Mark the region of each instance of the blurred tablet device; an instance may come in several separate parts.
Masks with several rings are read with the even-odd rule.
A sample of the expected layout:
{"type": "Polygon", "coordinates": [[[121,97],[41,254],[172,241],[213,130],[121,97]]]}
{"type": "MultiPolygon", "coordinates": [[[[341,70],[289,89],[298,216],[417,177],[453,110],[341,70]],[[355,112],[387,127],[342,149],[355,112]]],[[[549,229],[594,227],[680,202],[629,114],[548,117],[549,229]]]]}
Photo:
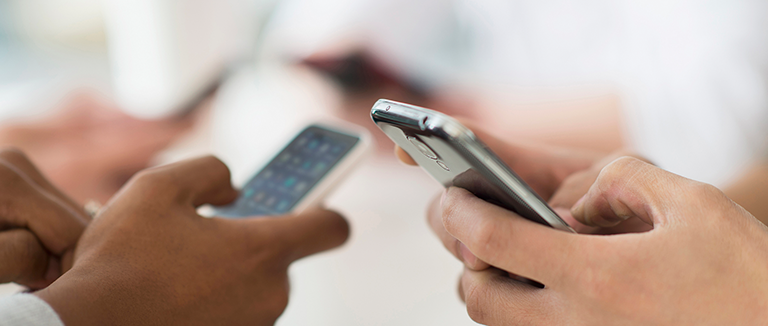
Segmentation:
{"type": "Polygon", "coordinates": [[[278,215],[297,213],[321,203],[324,198],[366,155],[370,146],[370,137],[364,128],[348,125],[312,124],[302,130],[259,171],[245,185],[240,192],[240,196],[231,205],[215,207],[212,215],[234,218],[251,216],[278,215]]]}

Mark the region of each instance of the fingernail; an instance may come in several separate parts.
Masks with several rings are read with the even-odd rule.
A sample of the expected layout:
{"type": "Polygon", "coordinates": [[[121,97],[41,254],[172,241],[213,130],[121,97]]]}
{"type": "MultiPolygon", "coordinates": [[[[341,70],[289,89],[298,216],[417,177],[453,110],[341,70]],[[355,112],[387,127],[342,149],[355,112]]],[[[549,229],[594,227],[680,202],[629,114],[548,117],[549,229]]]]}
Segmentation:
{"type": "Polygon", "coordinates": [[[629,216],[618,215],[604,216],[599,214],[590,218],[588,217],[586,222],[595,226],[604,227],[613,227],[629,218],[629,216]]]}
{"type": "Polygon", "coordinates": [[[460,243],[460,254],[465,264],[470,267],[475,265],[477,262],[477,257],[462,243],[460,243]]]}
{"type": "Polygon", "coordinates": [[[574,217],[583,215],[583,209],[584,203],[586,200],[587,194],[585,194],[577,201],[571,209],[571,213],[574,217]]]}

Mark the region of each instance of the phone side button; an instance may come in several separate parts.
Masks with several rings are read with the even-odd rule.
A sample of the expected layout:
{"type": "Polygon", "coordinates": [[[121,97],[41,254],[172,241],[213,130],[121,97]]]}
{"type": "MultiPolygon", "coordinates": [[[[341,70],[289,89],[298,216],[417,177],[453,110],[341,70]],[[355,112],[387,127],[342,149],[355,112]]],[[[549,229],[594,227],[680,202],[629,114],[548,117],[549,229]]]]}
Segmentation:
{"type": "Polygon", "coordinates": [[[435,160],[439,159],[438,158],[437,154],[430,148],[420,140],[414,137],[409,136],[408,139],[422,154],[430,159],[435,160]]]}
{"type": "Polygon", "coordinates": [[[445,170],[448,171],[450,171],[450,169],[444,162],[437,160],[436,162],[438,166],[439,166],[445,170]]]}

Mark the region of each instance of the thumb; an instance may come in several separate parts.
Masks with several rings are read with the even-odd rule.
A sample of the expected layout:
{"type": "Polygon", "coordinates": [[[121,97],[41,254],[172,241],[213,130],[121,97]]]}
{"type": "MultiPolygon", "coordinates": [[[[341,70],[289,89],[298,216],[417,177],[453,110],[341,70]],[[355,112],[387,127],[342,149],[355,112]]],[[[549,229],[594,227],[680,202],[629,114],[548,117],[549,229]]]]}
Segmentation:
{"type": "Polygon", "coordinates": [[[597,179],[586,194],[574,206],[571,210],[573,217],[580,222],[591,226],[612,227],[632,217],[637,217],[649,225],[657,226],[666,222],[670,215],[664,213],[675,205],[690,192],[690,187],[702,184],[668,172],[637,159],[628,157],[623,157],[614,161],[602,169],[597,179]]]}
{"type": "Polygon", "coordinates": [[[255,222],[268,223],[270,241],[281,251],[286,259],[291,262],[307,256],[331,249],[342,245],[349,238],[349,224],[341,215],[333,211],[321,209],[304,210],[300,215],[290,215],[266,219],[254,219],[255,222]]]}
{"type": "MultiPolygon", "coordinates": [[[[191,159],[162,166],[147,169],[135,175],[131,181],[120,192],[135,191],[145,193],[164,193],[171,194],[178,203],[196,207],[204,204],[221,205],[227,204],[236,199],[238,193],[232,186],[230,180],[230,171],[224,163],[215,157],[211,156],[201,157],[202,158],[191,159]]],[[[113,199],[120,197],[119,192],[113,199]]]]}

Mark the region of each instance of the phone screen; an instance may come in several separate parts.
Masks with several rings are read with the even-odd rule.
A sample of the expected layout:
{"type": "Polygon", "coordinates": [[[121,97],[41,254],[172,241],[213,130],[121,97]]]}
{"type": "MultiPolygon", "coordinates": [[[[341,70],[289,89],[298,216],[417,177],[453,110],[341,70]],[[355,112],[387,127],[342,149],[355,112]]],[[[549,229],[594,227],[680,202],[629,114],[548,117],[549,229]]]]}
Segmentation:
{"type": "Polygon", "coordinates": [[[300,132],[292,141],[243,187],[237,201],[227,206],[220,207],[216,210],[217,216],[230,217],[238,217],[268,215],[281,215],[290,212],[331,170],[338,163],[353,149],[360,138],[313,125],[300,132]]]}

